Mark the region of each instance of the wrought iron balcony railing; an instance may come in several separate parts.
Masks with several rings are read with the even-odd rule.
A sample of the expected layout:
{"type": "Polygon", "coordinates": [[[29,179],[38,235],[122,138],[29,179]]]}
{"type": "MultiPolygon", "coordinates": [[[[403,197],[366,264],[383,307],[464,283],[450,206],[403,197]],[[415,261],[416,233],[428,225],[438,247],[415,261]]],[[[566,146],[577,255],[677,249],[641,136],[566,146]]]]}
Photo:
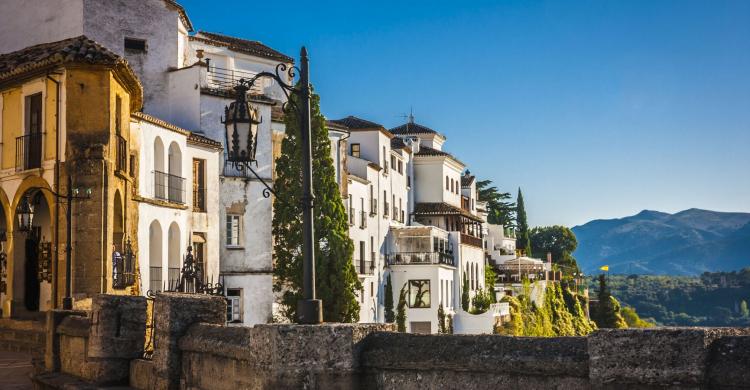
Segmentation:
{"type": "Polygon", "coordinates": [[[374,274],[374,263],[365,259],[360,259],[358,264],[356,264],[356,266],[358,274],[363,275],[370,275],[374,274]]]}
{"type": "Polygon", "coordinates": [[[455,262],[453,254],[440,252],[398,252],[396,253],[388,254],[386,258],[388,265],[418,265],[443,264],[453,266],[455,266],[455,262]]]}
{"type": "Polygon", "coordinates": [[[389,203],[386,201],[384,201],[384,212],[383,216],[384,218],[388,218],[389,214],[389,203]]]}
{"type": "MultiPolygon", "coordinates": [[[[229,69],[213,66],[209,66],[206,76],[206,83],[205,87],[210,90],[225,91],[233,91],[235,86],[238,85],[240,79],[250,80],[258,73],[233,69],[229,69]]],[[[257,82],[250,88],[249,93],[252,94],[262,94],[263,92],[262,82],[257,82]]]]}
{"type": "Polygon", "coordinates": [[[155,198],[171,202],[185,204],[185,179],[179,176],[174,175],[164,172],[156,171],[154,172],[155,186],[155,198]]]}
{"type": "Polygon", "coordinates": [[[373,198],[374,199],[371,199],[370,215],[372,216],[376,216],[378,211],[378,200],[373,198]]]}
{"type": "Polygon", "coordinates": [[[42,157],[42,143],[43,133],[33,133],[22,136],[16,138],[16,171],[20,171],[39,168],[41,167],[42,157]]]}

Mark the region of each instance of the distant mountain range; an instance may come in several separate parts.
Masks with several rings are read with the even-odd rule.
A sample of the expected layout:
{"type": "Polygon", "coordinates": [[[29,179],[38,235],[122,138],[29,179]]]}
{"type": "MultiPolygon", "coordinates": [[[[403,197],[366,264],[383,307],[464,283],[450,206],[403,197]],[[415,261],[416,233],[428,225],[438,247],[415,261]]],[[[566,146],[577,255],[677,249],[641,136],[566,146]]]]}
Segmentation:
{"type": "Polygon", "coordinates": [[[697,209],[689,209],[674,214],[645,210],[635,215],[619,219],[595,220],[573,228],[579,243],[574,255],[584,272],[591,274],[595,272],[603,265],[609,265],[611,273],[694,275],[707,271],[731,271],[750,266],[750,213],[720,212],[697,209]]]}

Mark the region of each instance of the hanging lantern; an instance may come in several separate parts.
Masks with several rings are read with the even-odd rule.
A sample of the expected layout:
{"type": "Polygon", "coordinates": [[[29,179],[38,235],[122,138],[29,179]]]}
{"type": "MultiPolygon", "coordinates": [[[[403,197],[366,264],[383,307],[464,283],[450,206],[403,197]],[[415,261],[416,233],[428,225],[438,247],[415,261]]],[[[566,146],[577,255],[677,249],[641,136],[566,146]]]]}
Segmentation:
{"type": "Polygon", "coordinates": [[[237,97],[235,101],[225,108],[225,118],[224,122],[226,134],[225,133],[228,151],[227,160],[235,165],[248,164],[256,161],[255,157],[257,144],[258,124],[261,124],[257,110],[251,107],[246,98],[248,88],[241,79],[239,84],[235,87],[237,97]]]}
{"type": "Polygon", "coordinates": [[[30,196],[26,195],[27,196],[23,196],[21,202],[17,208],[17,212],[18,220],[19,231],[23,232],[27,232],[31,231],[34,215],[34,207],[30,201],[30,196]]]}

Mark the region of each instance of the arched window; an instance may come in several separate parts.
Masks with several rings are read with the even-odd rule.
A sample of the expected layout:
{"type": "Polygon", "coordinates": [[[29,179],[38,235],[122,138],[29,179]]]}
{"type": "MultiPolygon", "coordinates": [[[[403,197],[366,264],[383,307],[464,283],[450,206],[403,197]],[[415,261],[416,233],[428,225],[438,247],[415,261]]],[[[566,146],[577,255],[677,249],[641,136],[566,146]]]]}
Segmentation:
{"type": "Polygon", "coordinates": [[[154,292],[162,290],[163,286],[163,244],[162,229],[158,221],[154,220],[149,227],[149,284],[148,289],[154,292]]]}
{"type": "Polygon", "coordinates": [[[181,253],[180,252],[181,244],[180,229],[176,222],[174,222],[169,226],[168,237],[168,281],[170,286],[175,285],[179,282],[180,274],[181,253]]]}
{"type": "Polygon", "coordinates": [[[449,190],[449,178],[446,174],[445,181],[445,189],[448,190],[449,190]]]}

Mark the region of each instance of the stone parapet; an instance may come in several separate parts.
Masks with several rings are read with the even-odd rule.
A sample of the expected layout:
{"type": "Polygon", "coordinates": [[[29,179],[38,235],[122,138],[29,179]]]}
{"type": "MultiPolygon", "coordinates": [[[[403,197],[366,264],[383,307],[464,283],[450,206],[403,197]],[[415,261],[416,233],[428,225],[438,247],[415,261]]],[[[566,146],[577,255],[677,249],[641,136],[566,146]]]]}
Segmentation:
{"type": "Polygon", "coordinates": [[[710,387],[720,389],[729,389],[750,388],[750,336],[726,336],[715,341],[711,352],[710,363],[708,370],[708,382],[710,387]]]}
{"type": "Polygon", "coordinates": [[[612,384],[624,385],[631,384],[663,386],[678,386],[682,388],[701,388],[706,382],[712,345],[717,339],[727,336],[750,335],[750,328],[696,328],[611,329],[598,330],[588,337],[588,350],[591,357],[589,365],[591,383],[598,386],[612,384]]]}

